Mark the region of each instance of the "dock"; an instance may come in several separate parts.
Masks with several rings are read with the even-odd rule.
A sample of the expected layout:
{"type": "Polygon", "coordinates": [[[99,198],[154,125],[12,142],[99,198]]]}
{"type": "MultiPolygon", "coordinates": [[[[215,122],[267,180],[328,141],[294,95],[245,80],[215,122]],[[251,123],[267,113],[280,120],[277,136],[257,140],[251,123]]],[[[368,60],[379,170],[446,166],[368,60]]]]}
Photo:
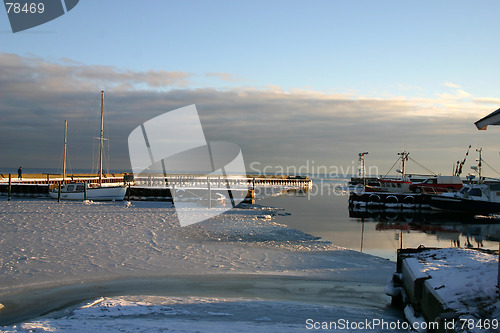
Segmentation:
{"type": "Polygon", "coordinates": [[[402,193],[380,192],[360,192],[362,193],[351,192],[349,198],[349,208],[355,209],[372,208],[393,208],[415,209],[430,208],[430,205],[426,201],[424,196],[419,193],[402,193]]]}
{"type": "MultiPolygon", "coordinates": [[[[283,190],[299,190],[308,191],[312,186],[312,180],[306,178],[290,176],[256,177],[250,176],[229,176],[225,178],[219,176],[179,175],[170,176],[166,178],[158,174],[140,177],[131,177],[126,173],[103,174],[102,183],[113,185],[125,184],[129,186],[126,198],[133,200],[148,200],[173,201],[172,192],[179,190],[193,190],[210,188],[214,191],[225,190],[229,187],[234,191],[248,191],[247,197],[254,197],[255,193],[267,188],[279,188],[283,190]]],[[[0,195],[16,197],[49,197],[49,188],[65,183],[74,182],[86,182],[90,184],[99,183],[99,177],[94,174],[77,174],[67,175],[64,180],[61,175],[47,174],[27,174],[21,179],[11,176],[9,182],[9,174],[0,174],[0,195]]]]}

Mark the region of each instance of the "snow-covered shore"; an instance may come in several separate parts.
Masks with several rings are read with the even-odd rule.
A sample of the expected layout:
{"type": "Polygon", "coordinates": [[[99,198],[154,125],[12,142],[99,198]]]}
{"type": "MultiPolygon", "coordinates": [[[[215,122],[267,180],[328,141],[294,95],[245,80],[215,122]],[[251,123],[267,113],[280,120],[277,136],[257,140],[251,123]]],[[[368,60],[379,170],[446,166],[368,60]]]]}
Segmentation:
{"type": "Polygon", "coordinates": [[[130,321],[140,321],[124,324],[128,332],[147,323],[155,326],[145,331],[160,331],[165,328],[186,332],[220,330],[222,325],[230,331],[254,331],[255,326],[264,331],[305,330],[308,317],[318,322],[329,321],[342,315],[355,320],[381,318],[390,321],[402,320],[399,314],[387,308],[389,300],[383,293],[384,285],[395,265],[387,260],[341,248],[275,222],[267,216],[282,212],[276,209],[256,206],[232,210],[201,223],[183,228],[177,224],[174,208],[159,202],[107,203],[58,202],[46,200],[0,201],[1,209],[2,237],[0,241],[0,302],[6,306],[0,312],[0,319],[5,324],[31,319],[48,312],[45,317],[2,329],[7,332],[22,332],[37,327],[38,331],[69,331],[85,322],[96,331],[106,331],[130,321]],[[96,317],[96,313],[120,313],[125,308],[129,315],[96,317]],[[157,313],[162,306],[178,309],[163,316],[157,313]],[[112,297],[86,307],[101,297],[112,297]],[[64,312],[50,313],[57,308],[65,308],[64,312]],[[235,311],[228,311],[228,303],[235,311]]]}

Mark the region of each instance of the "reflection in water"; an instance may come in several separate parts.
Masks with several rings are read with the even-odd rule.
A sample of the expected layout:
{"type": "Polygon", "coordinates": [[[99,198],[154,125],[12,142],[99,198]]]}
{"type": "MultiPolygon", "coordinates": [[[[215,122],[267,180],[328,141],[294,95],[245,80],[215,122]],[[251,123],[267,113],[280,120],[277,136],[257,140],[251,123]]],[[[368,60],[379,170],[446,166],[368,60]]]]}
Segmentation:
{"type": "Polygon", "coordinates": [[[368,209],[349,211],[349,194],[345,189],[345,180],[339,179],[314,179],[312,188],[307,192],[280,191],[273,196],[260,196],[259,204],[282,208],[291,216],[275,216],[277,222],[302,231],[339,246],[379,256],[395,261],[397,249],[401,247],[412,248],[422,245],[429,247],[464,247],[469,246],[497,250],[500,237],[500,219],[494,220],[478,220],[470,216],[456,215],[428,210],[404,209],[399,208],[382,210],[368,209]]]}
{"type": "Polygon", "coordinates": [[[367,222],[372,223],[376,223],[375,230],[380,231],[395,231],[395,240],[398,240],[400,248],[405,247],[404,238],[411,240],[411,233],[422,233],[435,236],[438,241],[442,241],[449,242],[449,246],[454,247],[481,248],[496,249],[489,244],[484,245],[486,241],[491,242],[498,242],[500,238],[500,221],[496,219],[484,219],[457,213],[428,210],[382,209],[349,209],[349,217],[358,219],[356,220],[362,224],[362,239],[361,244],[363,244],[364,238],[364,224],[367,222]]]}

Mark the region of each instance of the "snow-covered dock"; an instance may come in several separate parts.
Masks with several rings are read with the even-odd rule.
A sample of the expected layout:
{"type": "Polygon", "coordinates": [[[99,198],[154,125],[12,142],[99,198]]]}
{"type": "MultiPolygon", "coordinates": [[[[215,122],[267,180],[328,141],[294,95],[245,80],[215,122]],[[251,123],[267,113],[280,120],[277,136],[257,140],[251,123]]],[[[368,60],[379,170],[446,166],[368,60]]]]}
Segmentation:
{"type": "Polygon", "coordinates": [[[449,248],[439,249],[430,249],[420,248],[402,250],[398,252],[397,270],[386,288],[386,293],[394,298],[392,302],[402,304],[405,308],[405,314],[408,320],[421,328],[420,332],[430,331],[437,332],[498,332],[500,328],[500,303],[497,284],[498,262],[498,254],[472,249],[449,248]]]}

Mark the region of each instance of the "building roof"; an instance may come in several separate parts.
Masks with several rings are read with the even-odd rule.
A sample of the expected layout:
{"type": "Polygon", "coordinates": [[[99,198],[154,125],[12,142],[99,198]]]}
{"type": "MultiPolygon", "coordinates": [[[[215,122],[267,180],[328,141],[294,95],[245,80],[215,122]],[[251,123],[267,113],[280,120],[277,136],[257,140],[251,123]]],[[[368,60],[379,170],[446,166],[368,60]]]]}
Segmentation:
{"type": "Polygon", "coordinates": [[[487,126],[490,125],[500,125],[500,108],[495,111],[479,120],[475,122],[476,127],[480,130],[486,130],[487,126]]]}

